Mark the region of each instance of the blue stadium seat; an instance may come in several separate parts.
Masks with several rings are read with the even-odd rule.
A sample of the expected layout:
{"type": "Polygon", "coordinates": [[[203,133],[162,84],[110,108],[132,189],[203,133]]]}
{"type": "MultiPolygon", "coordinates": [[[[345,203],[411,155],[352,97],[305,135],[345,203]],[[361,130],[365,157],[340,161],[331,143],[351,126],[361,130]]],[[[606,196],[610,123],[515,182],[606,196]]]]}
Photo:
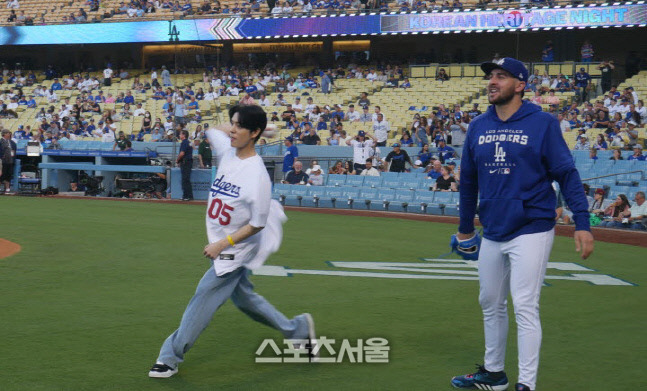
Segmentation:
{"type": "Polygon", "coordinates": [[[272,191],[272,198],[278,200],[281,204],[285,204],[284,203],[285,196],[291,193],[292,186],[293,185],[277,183],[279,184],[274,184],[272,191]]]}
{"type": "Polygon", "coordinates": [[[327,186],[343,186],[345,183],[347,176],[348,175],[333,174],[329,174],[327,180],[327,186]]]}
{"type": "Polygon", "coordinates": [[[361,187],[357,196],[352,204],[352,208],[355,209],[367,210],[370,209],[370,204],[371,200],[377,199],[378,188],[371,188],[363,187],[362,189],[361,187]]]}
{"type": "Polygon", "coordinates": [[[343,191],[341,199],[337,199],[335,202],[335,208],[349,209],[354,207],[354,203],[359,197],[360,192],[361,188],[354,187],[350,187],[346,186],[343,191]]]}
{"type": "Polygon", "coordinates": [[[443,212],[444,215],[454,216],[458,217],[459,215],[459,199],[457,193],[453,198],[451,202],[446,203],[443,212]]]}
{"type": "Polygon", "coordinates": [[[613,167],[613,171],[616,172],[630,171],[635,169],[634,165],[635,161],[636,160],[618,160],[620,161],[616,161],[613,167]]]}
{"type": "Polygon", "coordinates": [[[395,195],[391,202],[389,203],[388,208],[389,211],[406,212],[409,204],[413,202],[415,192],[411,190],[407,189],[403,189],[401,190],[396,190],[395,195]]]}
{"type": "Polygon", "coordinates": [[[578,150],[576,151],[572,151],[573,155],[573,157],[576,163],[583,162],[589,160],[589,151],[582,151],[578,150]]]}
{"type": "Polygon", "coordinates": [[[326,190],[324,186],[311,186],[307,195],[303,197],[301,202],[301,206],[306,207],[318,207],[319,201],[325,192],[326,190]]]}
{"type": "Polygon", "coordinates": [[[427,206],[426,213],[429,214],[440,215],[444,214],[444,210],[446,205],[453,202],[453,198],[454,192],[445,192],[435,191],[434,194],[434,198],[432,202],[427,206]]]}
{"type": "Polygon", "coordinates": [[[400,183],[400,189],[411,189],[415,190],[419,188],[421,182],[425,183],[424,182],[424,179],[418,178],[413,178],[407,177],[406,179],[402,179],[400,183]]]}
{"type": "Polygon", "coordinates": [[[382,178],[385,179],[393,180],[399,178],[399,173],[395,172],[384,172],[380,174],[382,178]]]}
{"type": "Polygon", "coordinates": [[[406,208],[407,212],[414,213],[425,213],[428,204],[433,202],[434,192],[427,190],[420,190],[416,191],[412,202],[406,208]]]}
{"type": "Polygon", "coordinates": [[[303,198],[308,196],[310,191],[309,187],[302,185],[289,185],[292,186],[291,193],[285,196],[285,206],[301,206],[302,200],[303,198]]]}
{"type": "Polygon", "coordinates": [[[420,180],[418,189],[421,190],[428,190],[433,187],[433,186],[435,183],[435,179],[431,179],[431,178],[426,177],[420,180]]]}
{"type": "Polygon", "coordinates": [[[361,187],[363,184],[365,176],[355,175],[348,175],[346,181],[345,185],[350,186],[361,187]]]}
{"type": "Polygon", "coordinates": [[[364,179],[363,183],[363,187],[379,187],[382,181],[381,177],[371,176],[365,176],[364,179]]]}
{"type": "Polygon", "coordinates": [[[379,210],[384,211],[389,210],[389,205],[395,198],[395,194],[396,190],[390,189],[381,188],[379,190],[374,198],[370,200],[370,210],[379,210]]]}
{"type": "Polygon", "coordinates": [[[395,177],[384,177],[380,186],[380,187],[384,188],[393,189],[400,189],[401,187],[401,181],[399,178],[395,177]]]}
{"type": "Polygon", "coordinates": [[[642,174],[638,172],[635,173],[623,174],[617,176],[617,183],[618,185],[627,186],[637,186],[642,178],[642,174]]]}
{"type": "Polygon", "coordinates": [[[322,192],[319,198],[317,206],[323,208],[334,208],[334,202],[337,198],[342,197],[343,192],[345,187],[326,186],[322,188],[322,192]]]}

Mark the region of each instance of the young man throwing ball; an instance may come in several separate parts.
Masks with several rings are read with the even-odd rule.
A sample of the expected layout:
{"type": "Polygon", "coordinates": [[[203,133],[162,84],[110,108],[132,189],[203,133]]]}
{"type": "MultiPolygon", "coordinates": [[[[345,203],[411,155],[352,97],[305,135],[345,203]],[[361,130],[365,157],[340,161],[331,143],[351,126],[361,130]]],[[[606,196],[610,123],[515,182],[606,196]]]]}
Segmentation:
{"type": "Polygon", "coordinates": [[[522,62],[512,58],[504,58],[495,62],[483,63],[481,67],[488,77],[488,100],[491,105],[485,113],[475,118],[469,127],[461,161],[460,216],[459,231],[452,240],[452,246],[460,254],[469,259],[478,259],[480,288],[479,299],[484,316],[485,350],[484,363],[475,373],[454,377],[451,381],[453,387],[467,389],[504,390],[508,389],[508,380],[504,370],[506,341],[508,332],[507,297],[511,293],[518,330],[518,356],[519,378],[514,391],[535,391],[542,334],[539,315],[539,297],[554,236],[556,197],[551,184],[553,180],[558,182],[575,220],[575,248],[585,260],[592,252],[594,243],[589,226],[588,204],[582,189],[582,184],[569,150],[562,136],[558,122],[538,106],[521,100],[529,74],[522,62]],[[482,243],[474,228],[474,218],[480,193],[479,215],[484,237],[482,243]]]}
{"type": "Polygon", "coordinates": [[[217,309],[230,298],[237,307],[254,320],[278,330],[288,339],[315,339],[314,324],[311,316],[305,313],[289,320],[264,298],[253,291],[253,286],[248,278],[248,270],[260,267],[270,254],[278,250],[282,239],[282,223],[287,219],[280,204],[271,199],[271,182],[261,157],[256,154],[255,145],[267,126],[266,114],[259,105],[237,105],[229,110],[231,125],[208,130],[206,134],[219,164],[217,176],[211,187],[206,214],[208,243],[202,252],[213,263],[202,278],[184,313],[179,328],[165,340],[156,363],[148,373],[151,378],[168,378],[177,373],[179,363],[183,361],[185,353],[192,347],[200,334],[207,326],[217,309]]]}

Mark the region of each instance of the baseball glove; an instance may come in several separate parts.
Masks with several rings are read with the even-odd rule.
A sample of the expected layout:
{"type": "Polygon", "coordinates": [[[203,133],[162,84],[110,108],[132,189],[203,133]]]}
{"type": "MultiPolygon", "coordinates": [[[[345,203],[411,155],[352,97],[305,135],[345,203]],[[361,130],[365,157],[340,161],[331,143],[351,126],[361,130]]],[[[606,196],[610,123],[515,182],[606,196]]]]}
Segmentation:
{"type": "Polygon", "coordinates": [[[466,260],[478,260],[479,253],[481,242],[481,237],[478,232],[474,232],[474,236],[468,239],[460,240],[456,234],[452,235],[450,245],[452,251],[459,255],[466,260]]]}

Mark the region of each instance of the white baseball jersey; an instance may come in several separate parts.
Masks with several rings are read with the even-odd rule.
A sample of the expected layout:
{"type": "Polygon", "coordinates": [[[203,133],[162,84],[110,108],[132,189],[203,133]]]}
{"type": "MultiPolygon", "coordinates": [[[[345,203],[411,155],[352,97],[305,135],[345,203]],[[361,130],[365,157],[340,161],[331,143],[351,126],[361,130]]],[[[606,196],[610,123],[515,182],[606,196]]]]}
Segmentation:
{"type": "MultiPolygon", "coordinates": [[[[211,186],[206,213],[206,226],[209,243],[213,243],[225,238],[248,224],[257,227],[265,227],[270,213],[271,189],[271,182],[261,157],[257,155],[242,160],[237,157],[235,148],[231,147],[229,138],[224,132],[213,129],[206,132],[212,150],[218,161],[217,175],[211,186]]],[[[238,243],[234,246],[226,248],[214,261],[214,268],[218,276],[231,272],[242,266],[250,268],[256,263],[259,251],[262,235],[258,233],[238,243]]]]}
{"type": "Polygon", "coordinates": [[[362,142],[356,140],[352,140],[350,144],[354,149],[353,162],[359,164],[365,164],[367,159],[373,156],[374,151],[373,146],[374,143],[373,140],[366,140],[362,142]]]}

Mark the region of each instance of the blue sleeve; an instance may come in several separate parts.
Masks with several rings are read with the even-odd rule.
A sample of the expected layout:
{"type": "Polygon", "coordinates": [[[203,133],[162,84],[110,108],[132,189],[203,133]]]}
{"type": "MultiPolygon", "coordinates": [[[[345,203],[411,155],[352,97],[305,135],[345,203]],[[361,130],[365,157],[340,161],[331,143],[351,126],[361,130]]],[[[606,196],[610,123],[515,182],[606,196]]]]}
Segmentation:
{"type": "Polygon", "coordinates": [[[294,146],[292,146],[292,154],[294,158],[297,158],[299,156],[298,151],[298,149],[294,146]]]}
{"type": "Polygon", "coordinates": [[[474,221],[478,197],[478,168],[473,157],[472,145],[470,136],[473,132],[473,128],[471,124],[468,129],[466,140],[464,144],[463,153],[461,157],[461,163],[459,203],[460,206],[459,211],[460,216],[459,233],[463,233],[468,234],[474,232],[474,221]]]}
{"type": "Polygon", "coordinates": [[[563,196],[568,206],[573,213],[573,218],[576,230],[590,230],[590,225],[588,207],[588,202],[586,198],[580,176],[574,164],[573,158],[563,137],[557,120],[553,119],[550,124],[542,145],[542,156],[551,178],[558,182],[563,196]]]}

